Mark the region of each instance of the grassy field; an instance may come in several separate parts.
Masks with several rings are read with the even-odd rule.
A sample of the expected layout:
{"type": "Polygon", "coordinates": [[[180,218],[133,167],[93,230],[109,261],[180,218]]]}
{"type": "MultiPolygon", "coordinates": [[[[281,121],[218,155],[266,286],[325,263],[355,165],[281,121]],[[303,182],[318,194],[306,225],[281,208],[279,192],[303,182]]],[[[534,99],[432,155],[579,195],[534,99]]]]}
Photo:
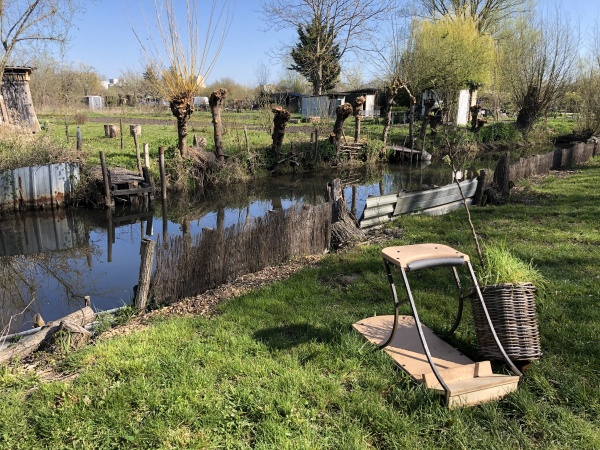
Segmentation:
{"type": "MultiPolygon", "coordinates": [[[[376,314],[390,314],[392,305],[378,245],[326,256],[316,267],[306,268],[288,279],[225,302],[213,318],[175,317],[154,320],[147,329],[105,339],[56,363],[56,369],[79,374],[74,380],[45,383],[21,366],[0,369],[0,447],[8,449],[51,448],[132,448],[383,449],[600,449],[600,287],[600,224],[598,220],[600,159],[572,173],[548,175],[540,184],[527,181],[509,205],[472,209],[474,222],[486,242],[506,240],[513,253],[527,261],[532,260],[549,282],[537,305],[544,356],[528,370],[517,392],[502,400],[475,407],[448,411],[433,394],[409,381],[384,353],[377,352],[350,328],[355,321],[376,314]]],[[[463,210],[441,217],[410,216],[393,225],[404,229],[402,239],[388,242],[385,246],[426,242],[442,242],[474,255],[463,210]]],[[[448,272],[424,271],[413,274],[413,287],[424,322],[437,331],[448,326],[456,305],[448,272]]],[[[467,316],[451,342],[464,352],[476,358],[474,330],[467,316]]]]}

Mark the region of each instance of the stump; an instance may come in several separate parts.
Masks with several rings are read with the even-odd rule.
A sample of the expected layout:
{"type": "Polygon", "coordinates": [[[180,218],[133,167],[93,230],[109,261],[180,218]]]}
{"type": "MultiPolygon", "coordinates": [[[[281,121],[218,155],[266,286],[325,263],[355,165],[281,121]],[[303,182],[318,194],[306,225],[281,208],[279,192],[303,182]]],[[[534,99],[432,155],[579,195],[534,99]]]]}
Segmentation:
{"type": "Polygon", "coordinates": [[[141,125],[137,124],[135,125],[130,125],[130,136],[133,137],[137,137],[141,136],[141,130],[142,132],[141,125]]]}
{"type": "Polygon", "coordinates": [[[332,226],[331,247],[338,248],[358,242],[364,241],[367,238],[365,232],[359,228],[356,219],[350,213],[348,209],[343,191],[341,180],[335,179],[327,186],[327,197],[332,209],[332,226]]]}
{"type": "Polygon", "coordinates": [[[119,136],[119,129],[113,124],[105,124],[104,127],[105,137],[108,138],[115,138],[119,136]]]}

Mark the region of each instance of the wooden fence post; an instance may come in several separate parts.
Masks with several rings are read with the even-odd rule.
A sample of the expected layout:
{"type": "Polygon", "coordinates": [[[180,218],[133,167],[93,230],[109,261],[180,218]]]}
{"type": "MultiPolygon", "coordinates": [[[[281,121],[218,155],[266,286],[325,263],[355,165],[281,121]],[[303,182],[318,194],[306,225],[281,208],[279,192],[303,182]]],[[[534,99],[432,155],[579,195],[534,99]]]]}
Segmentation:
{"type": "Polygon", "coordinates": [[[119,132],[120,130],[120,147],[122,151],[124,149],[123,136],[123,132],[122,119],[119,119],[120,125],[119,132]]]}
{"type": "Polygon", "coordinates": [[[149,145],[148,143],[144,143],[143,146],[144,162],[146,167],[148,168],[150,167],[149,154],[149,145]]]}
{"type": "Polygon", "coordinates": [[[145,309],[147,305],[148,296],[150,285],[150,279],[154,258],[155,241],[146,238],[141,240],[141,260],[138,285],[134,301],[135,308],[139,311],[145,309]]]}
{"type": "Polygon", "coordinates": [[[106,164],[104,152],[102,151],[99,152],[101,165],[103,180],[104,189],[105,205],[107,207],[112,207],[113,203],[110,191],[110,186],[108,170],[106,164]]]}
{"type": "Polygon", "coordinates": [[[77,126],[76,137],[76,147],[77,151],[81,152],[82,150],[82,134],[80,126],[77,126]]]}

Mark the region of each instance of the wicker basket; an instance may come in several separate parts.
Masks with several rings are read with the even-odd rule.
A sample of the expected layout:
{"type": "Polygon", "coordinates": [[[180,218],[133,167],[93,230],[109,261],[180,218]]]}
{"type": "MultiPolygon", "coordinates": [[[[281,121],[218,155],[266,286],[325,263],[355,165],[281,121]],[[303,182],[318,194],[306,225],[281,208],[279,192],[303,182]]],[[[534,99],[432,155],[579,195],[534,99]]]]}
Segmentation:
{"type": "MultiPolygon", "coordinates": [[[[497,335],[510,359],[514,361],[528,361],[539,359],[542,354],[540,344],[538,325],[536,316],[535,299],[536,287],[530,283],[522,283],[520,284],[505,284],[483,287],[482,292],[484,300],[497,335]]],[[[503,359],[490,331],[482,307],[475,293],[470,296],[479,353],[485,358],[498,359],[503,359]]]]}

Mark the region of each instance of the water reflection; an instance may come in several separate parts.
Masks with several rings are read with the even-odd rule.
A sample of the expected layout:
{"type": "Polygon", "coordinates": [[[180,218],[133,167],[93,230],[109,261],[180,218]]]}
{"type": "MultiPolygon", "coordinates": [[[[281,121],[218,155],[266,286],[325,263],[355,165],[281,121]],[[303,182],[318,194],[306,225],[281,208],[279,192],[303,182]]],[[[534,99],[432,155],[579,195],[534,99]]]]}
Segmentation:
{"type": "Polygon", "coordinates": [[[447,169],[414,167],[410,170],[398,166],[299,176],[279,177],[247,184],[233,185],[224,190],[208,192],[190,199],[172,198],[165,204],[141,204],[134,206],[118,207],[114,210],[66,210],[28,213],[5,216],[0,223],[0,325],[5,333],[31,328],[33,315],[39,312],[46,321],[57,319],[83,306],[84,296],[90,296],[95,310],[111,309],[131,302],[139,274],[141,238],[148,237],[165,242],[167,237],[185,236],[196,237],[210,229],[222,230],[237,224],[251,225],[255,219],[263,217],[271,210],[285,210],[298,203],[316,205],[324,202],[325,185],[334,177],[345,179],[345,194],[350,208],[358,217],[362,213],[367,197],[420,188],[422,184],[441,185],[449,183],[452,179],[447,169]]]}

